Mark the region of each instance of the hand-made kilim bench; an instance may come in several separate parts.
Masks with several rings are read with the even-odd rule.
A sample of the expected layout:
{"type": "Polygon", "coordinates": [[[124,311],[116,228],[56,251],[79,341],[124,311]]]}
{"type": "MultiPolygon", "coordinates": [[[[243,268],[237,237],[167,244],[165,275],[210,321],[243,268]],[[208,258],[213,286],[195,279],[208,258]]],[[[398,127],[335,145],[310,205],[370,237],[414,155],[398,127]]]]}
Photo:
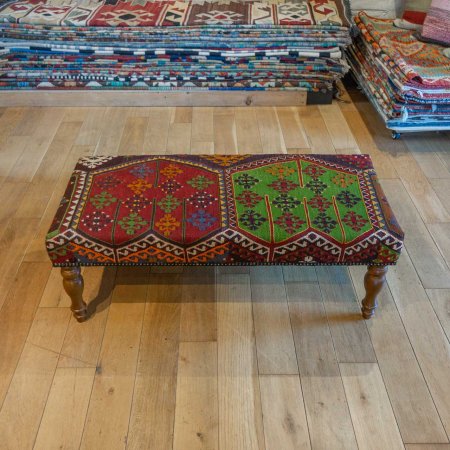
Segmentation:
{"type": "Polygon", "coordinates": [[[96,156],[79,159],[46,239],[47,250],[54,266],[61,267],[64,287],[72,301],[72,310],[78,321],[86,320],[88,313],[82,297],[83,285],[80,266],[202,265],[368,265],[365,281],[366,295],[362,302],[362,314],[366,319],[372,316],[376,307],[376,297],[384,283],[387,266],[397,262],[403,243],[403,234],[387,202],[368,155],[267,155],[212,155],[96,156]]]}

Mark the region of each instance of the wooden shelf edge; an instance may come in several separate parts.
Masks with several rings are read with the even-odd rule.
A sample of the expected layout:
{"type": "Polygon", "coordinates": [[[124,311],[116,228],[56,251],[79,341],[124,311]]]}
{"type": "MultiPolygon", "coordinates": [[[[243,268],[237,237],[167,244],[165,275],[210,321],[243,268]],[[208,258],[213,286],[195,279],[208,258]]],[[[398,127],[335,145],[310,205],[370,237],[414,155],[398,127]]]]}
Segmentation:
{"type": "Polygon", "coordinates": [[[308,104],[326,104],[331,102],[332,97],[331,93],[308,93],[304,91],[209,91],[205,92],[193,91],[171,91],[163,92],[128,90],[78,91],[62,91],[37,90],[33,91],[0,91],[0,106],[5,107],[32,106],[44,107],[51,106],[57,107],[110,106],[140,106],[144,107],[195,106],[241,107],[250,106],[302,106],[308,104]]]}

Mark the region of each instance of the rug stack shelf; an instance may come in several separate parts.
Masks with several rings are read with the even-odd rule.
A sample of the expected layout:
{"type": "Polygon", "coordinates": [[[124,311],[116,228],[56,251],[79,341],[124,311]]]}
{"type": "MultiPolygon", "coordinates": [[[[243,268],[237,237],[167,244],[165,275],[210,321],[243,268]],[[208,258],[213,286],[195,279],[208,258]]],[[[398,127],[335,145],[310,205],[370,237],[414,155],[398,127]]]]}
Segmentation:
{"type": "Polygon", "coordinates": [[[361,88],[384,120],[388,129],[393,130],[393,138],[399,137],[400,133],[408,132],[450,130],[450,59],[443,54],[443,46],[419,40],[413,30],[406,30],[395,27],[392,20],[372,18],[362,11],[354,19],[360,34],[354,39],[353,43],[347,50],[347,57],[353,74],[361,88]]]}
{"type": "Polygon", "coordinates": [[[49,91],[74,90],[140,90],[157,92],[172,91],[300,91],[322,95],[333,92],[335,84],[348,70],[343,53],[350,40],[349,24],[344,6],[340,1],[326,0],[306,0],[295,3],[212,1],[167,1],[159,2],[131,0],[127,1],[114,0],[69,2],[62,0],[13,0],[0,6],[0,91],[44,90],[49,91]]]}

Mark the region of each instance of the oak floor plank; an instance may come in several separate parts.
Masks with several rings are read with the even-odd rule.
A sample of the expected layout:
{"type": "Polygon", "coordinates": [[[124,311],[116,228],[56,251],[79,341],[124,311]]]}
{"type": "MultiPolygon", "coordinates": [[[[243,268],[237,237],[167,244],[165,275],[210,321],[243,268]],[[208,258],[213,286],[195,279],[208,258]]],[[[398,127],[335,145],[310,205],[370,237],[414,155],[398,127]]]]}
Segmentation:
{"type": "Polygon", "coordinates": [[[149,117],[147,133],[144,144],[144,154],[162,154],[166,153],[171,113],[171,108],[158,108],[154,107],[148,109],[148,119],[149,117]]]}
{"type": "Polygon", "coordinates": [[[443,134],[444,140],[444,144],[443,151],[439,151],[438,155],[443,163],[447,168],[450,172],[450,158],[446,145],[447,145],[450,138],[450,137],[449,133],[445,133],[443,134]]]}
{"type": "Polygon", "coordinates": [[[129,116],[126,120],[121,137],[118,152],[121,155],[139,155],[144,153],[145,141],[149,119],[148,121],[148,117],[136,116],[129,116]]]}
{"type": "Polygon", "coordinates": [[[425,223],[433,223],[446,221],[450,221],[450,216],[445,210],[440,200],[433,189],[429,181],[425,176],[418,164],[410,153],[400,153],[395,156],[395,163],[397,172],[418,210],[425,223]]]}
{"type": "Polygon", "coordinates": [[[133,106],[128,109],[130,109],[129,116],[134,117],[148,117],[150,113],[150,111],[152,107],[146,106],[133,106]]]}
{"type": "Polygon", "coordinates": [[[450,450],[450,444],[407,444],[405,447],[406,450],[450,450]]]}
{"type": "Polygon", "coordinates": [[[125,448],[126,442],[135,376],[136,364],[144,304],[134,303],[136,304],[111,304],[100,357],[95,377],[87,416],[80,448],[88,449],[97,448],[105,448],[114,449],[125,448]],[[104,414],[107,410],[111,414],[104,414]]]}
{"type": "Polygon", "coordinates": [[[326,449],[332,441],[334,448],[344,450],[357,448],[356,441],[345,395],[330,330],[328,326],[325,310],[315,268],[311,267],[284,267],[283,269],[298,362],[312,448],[326,449]]]}
{"type": "Polygon", "coordinates": [[[405,327],[440,416],[448,436],[450,431],[450,404],[447,400],[450,396],[450,385],[447,380],[450,372],[450,345],[428,298],[422,286],[407,252],[404,251],[397,265],[390,268],[387,275],[388,283],[405,327]]]}
{"type": "Polygon", "coordinates": [[[43,214],[51,197],[55,185],[58,180],[66,160],[81,126],[81,122],[61,122],[32,180],[27,189],[23,199],[17,206],[16,217],[35,218],[40,218],[43,214]]]}
{"type": "Polygon", "coordinates": [[[361,317],[359,300],[356,299],[352,284],[349,276],[347,268],[330,266],[328,267],[318,267],[317,270],[318,279],[322,294],[328,321],[330,328],[337,356],[338,362],[377,362],[372,345],[365,322],[361,317]]]}
{"type": "Polygon", "coordinates": [[[60,355],[57,368],[95,368],[95,364],[90,364],[86,362],[77,359],[71,358],[62,354],[60,354],[60,355]]]}
{"type": "MultiPolygon", "coordinates": [[[[386,285],[381,292],[378,299],[379,305],[376,315],[376,320],[367,321],[367,324],[380,369],[402,437],[405,442],[447,442],[446,434],[420,367],[417,361],[414,351],[400,317],[390,291],[386,285]]],[[[362,281],[366,271],[366,267],[354,266],[349,269],[359,299],[364,297],[364,287],[362,281]]]]}
{"type": "Polygon", "coordinates": [[[294,342],[290,324],[290,320],[281,267],[252,267],[250,271],[251,297],[253,308],[253,316],[255,332],[259,374],[283,375],[292,374],[298,374],[298,370],[294,342]]]}
{"type": "Polygon", "coordinates": [[[0,141],[0,185],[7,179],[9,179],[13,182],[18,181],[14,175],[9,176],[12,169],[16,164],[18,160],[29,145],[29,138],[26,136],[9,136],[0,141]]]}
{"type": "MultiPolygon", "coordinates": [[[[15,214],[17,205],[21,202],[25,195],[29,184],[25,182],[9,181],[5,181],[0,187],[0,201],[2,206],[0,209],[0,233],[6,231],[8,223],[9,223],[15,214]]],[[[0,256],[0,262],[1,260],[1,254],[0,256]]]]}
{"type": "Polygon", "coordinates": [[[57,353],[26,343],[16,369],[0,413],[0,434],[2,438],[2,447],[9,450],[27,450],[33,447],[51,386],[56,368],[58,357],[57,353]]]}
{"type": "Polygon", "coordinates": [[[191,154],[204,155],[210,154],[214,154],[214,142],[212,141],[192,141],[192,145],[191,154]]]}
{"type": "MultiPolygon", "coordinates": [[[[62,109],[63,113],[63,117],[62,121],[65,122],[84,122],[90,108],[86,107],[65,107],[63,108],[62,109]]],[[[111,108],[106,108],[109,109],[111,108]]]]}
{"type": "MultiPolygon", "coordinates": [[[[450,268],[450,222],[446,223],[430,224],[427,227],[431,234],[448,267],[450,268]]],[[[441,288],[445,286],[443,286],[436,284],[432,288],[441,288]]]]}
{"type": "MultiPolygon", "coordinates": [[[[43,293],[41,299],[39,306],[42,308],[47,307],[51,308],[56,307],[70,307],[71,302],[69,297],[63,288],[62,283],[61,269],[56,267],[52,267],[43,293]]],[[[82,268],[82,275],[84,271],[82,268]]]]}
{"type": "Polygon", "coordinates": [[[357,110],[348,111],[346,110],[342,112],[359,148],[362,153],[370,155],[379,178],[382,179],[398,178],[395,168],[388,154],[376,145],[371,134],[367,128],[360,114],[357,110]]]}
{"type": "Polygon", "coordinates": [[[445,178],[443,179],[431,179],[430,182],[436,194],[444,207],[446,212],[450,215],[450,195],[448,194],[450,191],[450,179],[445,178]]]}
{"type": "Polygon", "coordinates": [[[185,268],[181,277],[182,300],[181,307],[180,330],[180,341],[217,341],[217,317],[215,291],[215,271],[213,267],[197,268],[185,268]]]}
{"type": "Polygon", "coordinates": [[[171,154],[189,154],[191,147],[191,129],[192,127],[190,123],[173,123],[169,125],[167,142],[166,153],[171,154]]]}
{"type": "Polygon", "coordinates": [[[7,139],[14,131],[22,120],[23,117],[26,112],[26,108],[14,107],[16,108],[7,108],[4,112],[0,118],[0,142],[5,142],[7,139]]]}
{"type": "Polygon", "coordinates": [[[286,149],[309,149],[309,143],[305,131],[298,115],[298,110],[294,107],[277,107],[276,110],[286,149]]]}
{"type": "Polygon", "coordinates": [[[259,132],[258,123],[256,115],[256,108],[252,107],[247,108],[235,108],[236,136],[237,145],[239,149],[239,153],[248,154],[262,153],[262,148],[261,137],[259,132]]]}
{"type": "MultiPolygon", "coordinates": [[[[439,224],[429,224],[429,228],[424,224],[420,216],[402,183],[398,180],[384,180],[382,184],[385,192],[389,200],[398,221],[405,233],[405,245],[417,271],[424,287],[450,288],[450,270],[432,237],[429,230],[431,227],[439,224]]],[[[441,239],[445,240],[445,236],[441,239]]]]}
{"type": "Polygon", "coordinates": [[[340,369],[358,443],[359,449],[370,449],[377,450],[382,449],[399,450],[404,448],[400,433],[398,429],[380,371],[376,363],[340,363],[340,369]]]}
{"type": "Polygon", "coordinates": [[[61,350],[71,315],[69,308],[38,308],[35,315],[32,326],[28,335],[27,342],[39,347],[52,351],[59,354],[61,350]]]}
{"type": "Polygon", "coordinates": [[[58,363],[58,367],[96,367],[108,317],[110,303],[115,280],[115,268],[110,268],[104,269],[100,267],[89,267],[84,273],[85,283],[84,298],[88,305],[88,309],[91,314],[89,320],[81,324],[77,322],[75,318],[71,317],[70,321],[61,351],[61,357],[58,363]]]}
{"type": "Polygon", "coordinates": [[[179,347],[176,403],[173,450],[207,449],[211,450],[218,449],[218,409],[217,386],[217,342],[182,342],[179,347]]]}
{"type": "Polygon", "coordinates": [[[217,281],[218,341],[218,388],[219,410],[219,448],[241,450],[260,450],[265,448],[263,429],[262,412],[253,324],[250,297],[250,283],[249,276],[244,274],[219,274],[217,281]]]}
{"type": "Polygon", "coordinates": [[[447,336],[447,338],[450,342],[450,289],[427,289],[426,292],[429,298],[438,317],[443,329],[447,336]]]}
{"type": "Polygon", "coordinates": [[[24,261],[48,261],[48,256],[45,247],[45,237],[53,220],[54,216],[65,190],[71,173],[78,159],[84,156],[93,155],[95,147],[91,146],[73,146],[61,172],[60,177],[55,187],[52,195],[40,220],[35,237],[31,240],[24,257],[24,261]]]}
{"type": "Polygon", "coordinates": [[[57,368],[55,374],[41,422],[35,444],[33,450],[65,449],[70,450],[74,450],[79,448],[95,372],[95,368],[57,368]]]}
{"type": "Polygon", "coordinates": [[[180,273],[166,274],[162,273],[158,274],[152,271],[143,321],[143,329],[139,351],[138,364],[136,371],[136,377],[127,444],[127,449],[139,450],[144,448],[167,449],[172,448],[175,414],[177,379],[177,372],[181,303],[180,273]]]}
{"type": "Polygon", "coordinates": [[[92,146],[96,148],[100,139],[101,135],[106,131],[108,123],[105,122],[105,118],[106,108],[98,107],[91,107],[87,109],[87,113],[85,119],[76,139],[75,144],[79,146],[92,146]]]}
{"type": "Polygon", "coordinates": [[[96,155],[105,155],[114,156],[118,154],[122,136],[125,126],[128,114],[127,108],[115,107],[107,107],[104,115],[105,125],[107,124],[107,130],[105,128],[101,135],[96,148],[96,155]]]}
{"type": "Polygon", "coordinates": [[[215,107],[213,115],[214,145],[215,154],[233,154],[237,153],[237,146],[236,125],[235,121],[234,108],[226,109],[227,112],[219,111],[215,107]]]}
{"type": "Polygon", "coordinates": [[[385,152],[388,155],[392,154],[394,149],[405,148],[404,143],[399,140],[393,140],[391,132],[385,126],[383,121],[365,95],[360,90],[355,87],[347,89],[349,96],[355,108],[359,113],[378,148],[385,152]]]}
{"type": "Polygon", "coordinates": [[[3,304],[22,261],[23,256],[30,241],[34,236],[38,222],[38,219],[12,219],[4,231],[0,239],[0,272],[2,275],[0,278],[0,309],[3,304]]]}
{"type": "Polygon", "coordinates": [[[32,180],[33,184],[41,183],[43,188],[44,183],[49,182],[55,183],[60,179],[61,173],[64,169],[66,173],[69,169],[66,164],[66,162],[72,151],[72,147],[77,136],[82,126],[83,122],[67,122],[61,121],[51,142],[32,180]]]}
{"type": "Polygon", "coordinates": [[[131,281],[125,274],[121,280],[118,273],[118,284],[113,293],[95,377],[80,449],[103,448],[116,449],[125,448],[136,373],[138,351],[141,335],[142,323],[148,279],[144,271],[138,271],[133,278],[139,284],[131,286],[125,291],[122,283],[131,281]],[[105,411],[112,412],[106,415],[105,411]]]}
{"type": "Polygon", "coordinates": [[[68,180],[73,171],[73,170],[79,159],[85,157],[94,155],[96,147],[87,145],[88,146],[80,145],[72,145],[69,153],[60,171],[58,180],[54,190],[54,192],[59,194],[60,198],[64,193],[68,183],[68,180]]]}
{"type": "Polygon", "coordinates": [[[16,136],[28,136],[32,135],[36,133],[39,127],[39,122],[43,114],[48,108],[34,107],[26,107],[22,109],[22,113],[13,130],[11,130],[11,133],[16,136]]]}
{"type": "Polygon", "coordinates": [[[32,324],[50,269],[48,263],[24,263],[20,267],[11,289],[2,308],[0,308],[0,333],[2,345],[0,347],[0,410],[8,388],[15,370],[28,334],[32,324]]]}
{"type": "Polygon", "coordinates": [[[449,142],[445,135],[438,133],[434,133],[430,134],[420,134],[413,136],[407,134],[403,137],[404,141],[425,175],[428,179],[437,178],[450,178],[450,172],[446,166],[442,163],[442,160],[439,155],[448,152],[448,148],[449,142]]]}
{"type": "Polygon", "coordinates": [[[36,121],[37,128],[30,136],[28,144],[33,146],[33,151],[23,152],[18,159],[12,170],[14,173],[14,178],[23,181],[30,181],[32,180],[56,134],[61,123],[62,117],[62,113],[61,108],[45,108],[40,113],[36,121]]]}
{"type": "Polygon", "coordinates": [[[213,116],[214,112],[214,109],[210,107],[200,107],[198,108],[194,108],[192,112],[192,150],[195,150],[195,147],[198,142],[214,142],[214,120],[213,116]]]}
{"type": "Polygon", "coordinates": [[[311,153],[320,154],[335,154],[336,151],[325,123],[320,113],[318,106],[301,106],[297,108],[300,119],[308,139],[309,145],[311,149],[311,153]]]}
{"type": "Polygon", "coordinates": [[[266,448],[268,450],[276,450],[281,449],[286,450],[293,449],[298,450],[311,449],[305,410],[303,403],[303,397],[299,377],[294,375],[283,376],[271,375],[266,376],[260,376],[260,383],[263,413],[264,415],[264,429],[266,448]]]}
{"type": "Polygon", "coordinates": [[[256,114],[259,131],[261,139],[262,149],[262,153],[286,153],[286,147],[278,119],[275,107],[261,107],[256,109],[256,114]]]}
{"type": "Polygon", "coordinates": [[[335,101],[332,105],[319,105],[319,111],[323,118],[335,149],[337,153],[347,153],[348,151],[357,150],[358,146],[348,125],[339,107],[335,101]]]}
{"type": "Polygon", "coordinates": [[[177,107],[173,109],[173,115],[172,122],[175,123],[192,123],[193,113],[193,108],[191,107],[177,107]]]}

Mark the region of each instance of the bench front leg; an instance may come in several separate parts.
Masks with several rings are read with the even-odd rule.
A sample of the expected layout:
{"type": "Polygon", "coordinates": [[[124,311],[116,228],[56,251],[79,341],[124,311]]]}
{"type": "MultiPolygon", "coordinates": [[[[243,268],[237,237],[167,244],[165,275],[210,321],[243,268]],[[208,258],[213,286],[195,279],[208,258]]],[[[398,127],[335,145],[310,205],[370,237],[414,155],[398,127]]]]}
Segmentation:
{"type": "Polygon", "coordinates": [[[79,322],[84,322],[88,317],[87,305],[83,300],[84,281],[82,276],[80,267],[62,267],[61,272],[63,279],[63,285],[66,292],[71,299],[71,309],[75,318],[79,322]]]}
{"type": "Polygon", "coordinates": [[[378,305],[377,302],[377,297],[383,286],[385,282],[385,278],[387,271],[387,266],[368,266],[368,269],[365,275],[364,279],[364,283],[366,294],[362,302],[362,306],[361,310],[364,319],[369,319],[373,316],[378,305]]]}

